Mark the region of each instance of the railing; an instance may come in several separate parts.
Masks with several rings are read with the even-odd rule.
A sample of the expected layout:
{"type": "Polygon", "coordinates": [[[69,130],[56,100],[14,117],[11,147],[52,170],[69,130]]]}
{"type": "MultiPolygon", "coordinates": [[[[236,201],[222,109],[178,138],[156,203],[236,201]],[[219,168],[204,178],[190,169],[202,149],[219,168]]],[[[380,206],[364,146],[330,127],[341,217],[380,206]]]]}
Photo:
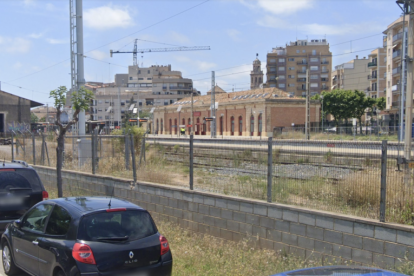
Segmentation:
{"type": "Polygon", "coordinates": [[[377,62],[369,62],[368,65],[368,67],[376,67],[377,66],[377,62]]]}
{"type": "MultiPolygon", "coordinates": [[[[321,78],[321,81],[328,81],[328,79],[326,78],[321,78]]],[[[335,79],[335,81],[336,81],[336,80],[335,79]]]]}
{"type": "Polygon", "coordinates": [[[297,82],[306,82],[306,78],[299,78],[298,77],[297,82]]]}
{"type": "Polygon", "coordinates": [[[193,88],[187,87],[172,86],[169,86],[170,90],[190,90],[193,88]]]}
{"type": "Polygon", "coordinates": [[[329,73],[329,70],[322,70],[321,73],[329,73]]]}
{"type": "Polygon", "coordinates": [[[401,32],[393,36],[393,42],[394,44],[397,40],[401,40],[403,37],[403,32],[401,32]]]}
{"type": "Polygon", "coordinates": [[[322,61],[321,64],[329,64],[329,61],[322,61]]]}
{"type": "Polygon", "coordinates": [[[400,101],[393,101],[392,103],[392,107],[399,107],[400,105],[400,101]]]}
{"type": "Polygon", "coordinates": [[[396,50],[398,51],[393,52],[392,58],[394,59],[395,58],[399,57],[400,59],[401,55],[401,50],[396,50]]]}
{"type": "Polygon", "coordinates": [[[377,75],[368,75],[368,80],[370,80],[377,79],[377,75]]]}
{"type": "Polygon", "coordinates": [[[297,73],[302,74],[306,74],[306,69],[305,71],[301,70],[298,70],[297,73]]]}
{"type": "Polygon", "coordinates": [[[300,91],[306,91],[306,88],[304,87],[297,87],[297,90],[300,91]]]}
{"type": "Polygon", "coordinates": [[[310,60],[310,64],[311,63],[315,64],[320,62],[320,60],[319,59],[314,61],[310,60]]]}
{"type": "Polygon", "coordinates": [[[400,90],[400,86],[398,83],[397,85],[393,85],[392,88],[392,92],[399,92],[400,90]]]}
{"type": "Polygon", "coordinates": [[[400,67],[396,67],[398,68],[394,68],[392,71],[392,73],[393,75],[400,74],[401,70],[400,67]]]}
{"type": "Polygon", "coordinates": [[[166,90],[168,88],[166,87],[162,87],[163,90],[166,90]]]}
{"type": "Polygon", "coordinates": [[[307,65],[308,64],[307,61],[299,61],[298,60],[297,65],[307,65]]]}

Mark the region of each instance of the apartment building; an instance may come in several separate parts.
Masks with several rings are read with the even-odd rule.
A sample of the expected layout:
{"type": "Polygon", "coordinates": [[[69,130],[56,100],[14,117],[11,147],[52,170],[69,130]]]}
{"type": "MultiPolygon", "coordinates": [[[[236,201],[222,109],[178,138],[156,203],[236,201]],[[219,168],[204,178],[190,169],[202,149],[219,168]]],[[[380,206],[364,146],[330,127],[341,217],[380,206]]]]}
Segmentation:
{"type": "Polygon", "coordinates": [[[402,62],[403,36],[403,30],[407,31],[409,17],[405,16],[405,24],[403,27],[403,17],[399,18],[390,24],[384,32],[383,44],[386,55],[386,108],[388,112],[388,116],[384,116],[384,121],[390,121],[389,126],[394,126],[398,125],[399,120],[401,97],[401,81],[402,73],[404,73],[406,78],[407,72],[402,72],[401,68],[402,62]]]}
{"type": "Polygon", "coordinates": [[[330,52],[329,45],[325,39],[315,39],[313,40],[298,40],[289,44],[284,47],[277,47],[272,49],[272,52],[267,54],[267,87],[276,87],[293,95],[301,97],[306,96],[306,70],[309,69],[310,75],[309,79],[311,96],[324,91],[330,91],[331,79],[332,53],[330,52]]]}
{"type": "Polygon", "coordinates": [[[370,80],[371,76],[369,76],[370,72],[368,66],[369,60],[365,57],[361,59],[356,55],[356,58],[346,63],[339,65],[335,66],[335,69],[332,73],[332,83],[331,88],[332,90],[337,89],[366,91],[368,86],[370,86],[370,80]]]}
{"type": "Polygon", "coordinates": [[[171,104],[183,98],[191,95],[191,93],[196,96],[200,95],[200,92],[193,88],[193,83],[191,79],[183,78],[181,72],[171,70],[171,65],[163,66],[154,65],[150,67],[144,68],[136,66],[129,66],[128,74],[115,74],[115,83],[102,83],[90,82],[85,85],[88,89],[92,90],[95,96],[95,99],[92,104],[90,114],[90,119],[94,121],[103,121],[112,128],[118,126],[118,122],[124,118],[126,112],[133,112],[135,107],[139,111],[148,111],[153,107],[158,107],[171,104]],[[118,93],[120,99],[118,101],[118,93]]]}
{"type": "Polygon", "coordinates": [[[383,48],[378,48],[373,50],[369,56],[369,62],[367,66],[369,70],[368,78],[369,82],[369,86],[367,87],[366,92],[367,96],[372,98],[376,98],[385,97],[387,72],[386,73],[387,63],[387,59],[386,50],[383,48]]]}

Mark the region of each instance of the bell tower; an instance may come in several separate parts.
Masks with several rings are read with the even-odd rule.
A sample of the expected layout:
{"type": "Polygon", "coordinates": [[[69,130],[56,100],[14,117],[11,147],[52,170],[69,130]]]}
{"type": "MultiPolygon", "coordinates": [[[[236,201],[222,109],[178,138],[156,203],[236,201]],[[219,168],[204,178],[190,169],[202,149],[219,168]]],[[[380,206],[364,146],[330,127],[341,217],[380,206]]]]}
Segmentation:
{"type": "Polygon", "coordinates": [[[251,83],[250,87],[251,89],[255,89],[260,88],[260,85],[263,84],[263,72],[261,69],[261,62],[258,58],[258,54],[256,54],[256,58],[253,62],[253,72],[252,70],[250,75],[251,79],[251,83]]]}

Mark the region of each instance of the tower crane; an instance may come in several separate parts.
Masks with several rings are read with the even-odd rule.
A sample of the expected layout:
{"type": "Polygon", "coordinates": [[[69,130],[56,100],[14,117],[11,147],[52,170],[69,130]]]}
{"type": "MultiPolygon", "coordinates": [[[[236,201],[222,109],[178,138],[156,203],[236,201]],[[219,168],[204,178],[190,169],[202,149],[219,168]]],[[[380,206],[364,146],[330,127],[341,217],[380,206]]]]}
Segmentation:
{"type": "Polygon", "coordinates": [[[133,51],[116,51],[110,50],[110,55],[112,58],[113,54],[128,53],[133,53],[133,64],[134,66],[138,65],[137,60],[137,53],[142,53],[161,52],[184,51],[193,51],[206,50],[210,50],[210,46],[204,46],[184,47],[163,48],[155,48],[141,49],[137,49],[137,43],[138,39],[135,39],[133,51]]]}

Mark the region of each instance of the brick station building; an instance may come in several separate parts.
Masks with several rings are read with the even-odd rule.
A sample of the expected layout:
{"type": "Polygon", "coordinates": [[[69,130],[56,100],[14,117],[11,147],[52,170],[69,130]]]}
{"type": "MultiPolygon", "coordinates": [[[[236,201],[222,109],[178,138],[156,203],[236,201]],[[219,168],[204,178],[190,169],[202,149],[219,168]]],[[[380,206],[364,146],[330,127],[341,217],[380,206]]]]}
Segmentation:
{"type": "MultiPolygon", "coordinates": [[[[300,98],[294,97],[283,91],[276,88],[270,88],[260,89],[228,93],[224,92],[215,95],[215,100],[218,104],[218,108],[216,111],[216,134],[227,136],[266,136],[268,132],[272,132],[276,129],[295,126],[299,127],[305,125],[306,102],[305,98],[300,98]]],[[[187,97],[179,101],[164,107],[157,107],[154,111],[154,116],[153,120],[150,124],[150,132],[153,134],[171,134],[175,135],[179,133],[180,125],[185,125],[186,133],[189,134],[191,130],[191,97],[187,97]]],[[[210,106],[211,102],[211,95],[195,96],[193,105],[195,125],[195,135],[210,135],[210,123],[203,118],[211,116],[210,106]]],[[[320,122],[320,104],[316,101],[311,101],[310,108],[310,118],[311,124],[320,122]]],[[[220,87],[216,87],[216,90],[223,91],[220,87]]]]}

